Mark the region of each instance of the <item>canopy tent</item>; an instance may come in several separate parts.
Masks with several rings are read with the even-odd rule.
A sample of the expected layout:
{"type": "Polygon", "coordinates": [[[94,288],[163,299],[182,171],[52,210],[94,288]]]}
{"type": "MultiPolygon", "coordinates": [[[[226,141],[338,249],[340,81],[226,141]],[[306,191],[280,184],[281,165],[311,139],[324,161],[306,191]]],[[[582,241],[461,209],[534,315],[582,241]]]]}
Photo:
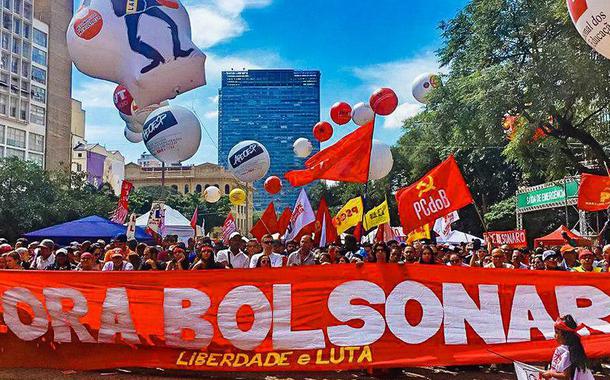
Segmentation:
{"type": "Polygon", "coordinates": [[[569,238],[575,240],[578,246],[590,246],[593,244],[590,240],[583,237],[573,232],[568,228],[566,226],[562,225],[554,231],[547,235],[534,240],[535,246],[537,246],[541,243],[545,246],[549,247],[554,246],[561,246],[567,243],[562,234],[565,232],[569,238]]]}
{"type": "Polygon", "coordinates": [[[438,236],[436,239],[438,243],[443,244],[447,244],[458,245],[461,243],[472,243],[473,239],[477,239],[482,242],[485,241],[481,238],[457,230],[453,230],[446,236],[438,236]]]}
{"type": "MultiPolygon", "coordinates": [[[[62,245],[67,245],[73,241],[82,242],[86,240],[93,241],[102,239],[108,242],[117,235],[126,233],[126,226],[111,221],[102,217],[94,215],[81,219],[52,226],[28,233],[24,235],[30,240],[41,240],[46,238],[51,239],[57,244],[62,245]]],[[[136,240],[143,242],[151,242],[154,240],[141,228],[136,228],[135,236],[136,240]]]]}
{"type": "MultiPolygon", "coordinates": [[[[163,236],[170,235],[177,235],[179,241],[187,243],[189,238],[194,237],[194,232],[189,220],[178,211],[165,204],[165,228],[163,236]]],[[[136,226],[143,227],[145,228],[148,222],[150,212],[147,212],[136,219],[136,226]]],[[[201,235],[201,231],[198,226],[198,235],[201,235]]]]}

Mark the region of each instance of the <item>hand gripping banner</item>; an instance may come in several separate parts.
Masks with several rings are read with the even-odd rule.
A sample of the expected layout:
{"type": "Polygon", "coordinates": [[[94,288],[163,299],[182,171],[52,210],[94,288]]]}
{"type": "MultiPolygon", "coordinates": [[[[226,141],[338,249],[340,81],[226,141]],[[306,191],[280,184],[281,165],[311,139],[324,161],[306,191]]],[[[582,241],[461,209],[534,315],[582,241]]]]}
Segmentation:
{"type": "Polygon", "coordinates": [[[1,318],[0,323],[0,367],[39,367],[84,370],[118,367],[142,367],[213,371],[308,371],[389,367],[486,364],[502,362],[504,357],[530,362],[550,360],[555,346],[553,324],[558,315],[570,314],[585,325],[583,343],[590,358],[610,355],[610,283],[604,275],[596,274],[535,272],[434,266],[366,264],[361,267],[346,265],[250,270],[220,270],[203,272],[44,272],[2,271],[0,277],[1,318]]]}

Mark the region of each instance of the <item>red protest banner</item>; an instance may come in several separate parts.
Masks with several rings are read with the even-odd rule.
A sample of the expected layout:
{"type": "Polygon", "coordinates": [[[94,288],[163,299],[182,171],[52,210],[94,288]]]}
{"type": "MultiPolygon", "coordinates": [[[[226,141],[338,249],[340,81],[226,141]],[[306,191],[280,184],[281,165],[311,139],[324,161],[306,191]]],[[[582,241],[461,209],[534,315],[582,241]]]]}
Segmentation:
{"type": "Polygon", "coordinates": [[[461,208],[473,202],[470,191],[452,154],[442,163],[429,172],[417,182],[398,191],[396,195],[400,220],[405,233],[411,232],[417,228],[433,222],[437,219],[461,208]]]}
{"type": "Polygon", "coordinates": [[[581,176],[581,180],[578,192],[578,209],[592,212],[605,210],[610,207],[610,176],[601,176],[584,173],[581,176]]]}
{"type": "Polygon", "coordinates": [[[596,274],[432,266],[424,271],[417,265],[366,264],[362,268],[350,265],[170,272],[110,272],[0,271],[1,326],[0,333],[1,367],[55,368],[83,370],[122,367],[140,367],[214,371],[306,371],[359,369],[363,368],[485,364],[505,362],[503,358],[491,352],[522,361],[549,361],[556,346],[554,339],[554,321],[560,315],[570,314],[590,332],[582,341],[590,359],[610,355],[610,283],[604,275],[596,274]]]}
{"type": "Polygon", "coordinates": [[[493,247],[498,247],[503,245],[507,245],[511,248],[523,248],[527,247],[526,230],[512,230],[510,231],[490,231],[484,234],[484,238],[487,243],[491,243],[493,247]]]}

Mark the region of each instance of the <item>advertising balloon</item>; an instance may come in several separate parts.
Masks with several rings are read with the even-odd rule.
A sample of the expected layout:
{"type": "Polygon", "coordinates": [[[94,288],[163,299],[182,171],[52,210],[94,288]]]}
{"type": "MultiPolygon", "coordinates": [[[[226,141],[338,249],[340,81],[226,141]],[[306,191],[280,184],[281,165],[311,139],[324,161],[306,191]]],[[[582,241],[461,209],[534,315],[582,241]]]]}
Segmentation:
{"type": "Polygon", "coordinates": [[[440,75],[430,73],[422,74],[415,79],[412,85],[412,93],[415,99],[421,103],[425,104],[429,103],[427,97],[432,90],[441,86],[441,82],[440,75]]]}
{"type": "Polygon", "coordinates": [[[330,123],[323,121],[316,124],[313,129],[313,134],[316,139],[320,142],[324,142],[328,140],[332,137],[333,133],[333,128],[330,123]]]}
{"type": "Polygon", "coordinates": [[[293,150],[296,156],[300,158],[305,158],[309,156],[312,152],[313,151],[313,147],[311,143],[308,139],[304,138],[298,138],[293,144],[293,150]]]}
{"type": "Polygon", "coordinates": [[[266,179],[264,184],[264,188],[268,193],[272,195],[276,194],[280,192],[282,188],[282,182],[280,178],[276,176],[271,176],[266,179]]]}
{"type": "Polygon", "coordinates": [[[608,29],[606,17],[610,14],[610,3],[606,0],[567,0],[567,4],[572,21],[579,33],[588,44],[600,54],[609,59],[610,59],[610,35],[608,29]]]}
{"type": "Polygon", "coordinates": [[[355,105],[352,114],[352,119],[356,125],[362,126],[368,123],[374,119],[374,112],[371,107],[367,104],[362,102],[355,105]]]}
{"type": "Polygon", "coordinates": [[[387,176],[390,172],[393,166],[393,158],[390,146],[378,140],[373,140],[369,172],[369,180],[378,180],[383,178],[387,176]]]}
{"type": "Polygon", "coordinates": [[[240,142],[230,150],[228,158],[229,169],[237,179],[246,182],[253,182],[262,179],[268,172],[270,165],[270,156],[267,150],[261,143],[251,140],[240,142]]]}
{"type": "Polygon", "coordinates": [[[140,108],[134,103],[133,116],[129,119],[133,120],[127,124],[132,131],[141,133],[143,129],[145,123],[149,115],[158,108],[168,106],[169,102],[165,101],[159,104],[155,104],[140,108]]]}
{"type": "Polygon", "coordinates": [[[246,202],[246,193],[243,189],[236,188],[231,191],[229,195],[229,199],[231,204],[236,205],[244,205],[246,202]]]}
{"type": "Polygon", "coordinates": [[[368,103],[375,113],[380,115],[385,116],[389,115],[395,111],[398,105],[398,98],[396,94],[392,89],[388,88],[380,88],[372,94],[368,103]]]}
{"type": "Polygon", "coordinates": [[[148,116],[155,110],[163,106],[169,105],[169,102],[165,101],[159,104],[155,104],[141,108],[137,104],[129,91],[125,86],[119,85],[115,90],[113,99],[115,105],[119,111],[120,117],[126,122],[127,126],[132,132],[141,133],[143,129],[143,126],[148,116]]]}
{"type": "Polygon", "coordinates": [[[352,108],[348,103],[344,102],[337,102],[331,107],[330,114],[331,118],[336,124],[341,125],[347,124],[351,120],[352,116],[352,108]]]}
{"type": "Polygon", "coordinates": [[[66,38],[70,57],[79,70],[89,76],[121,84],[128,88],[139,106],[143,107],[159,103],[205,84],[205,56],[192,41],[189,16],[180,0],[150,0],[146,1],[118,0],[85,0],[74,15],[68,27],[66,38]]]}
{"type": "Polygon", "coordinates": [[[139,143],[143,141],[143,138],[141,133],[136,133],[132,131],[126,126],[124,130],[124,134],[127,140],[132,143],[139,143]]]}
{"type": "Polygon", "coordinates": [[[193,156],[197,151],[199,147],[201,139],[201,126],[199,121],[195,115],[189,110],[181,106],[171,105],[158,108],[149,115],[144,125],[142,134],[144,142],[148,150],[154,157],[163,162],[168,164],[177,163],[187,160],[193,156]]]}
{"type": "Polygon", "coordinates": [[[203,195],[204,200],[209,203],[215,203],[219,201],[221,197],[221,193],[219,188],[215,186],[209,186],[204,190],[203,195]]]}
{"type": "Polygon", "coordinates": [[[132,116],[132,107],[134,104],[134,100],[131,94],[127,88],[122,85],[118,85],[114,91],[113,98],[114,104],[121,114],[128,116],[132,116]]]}

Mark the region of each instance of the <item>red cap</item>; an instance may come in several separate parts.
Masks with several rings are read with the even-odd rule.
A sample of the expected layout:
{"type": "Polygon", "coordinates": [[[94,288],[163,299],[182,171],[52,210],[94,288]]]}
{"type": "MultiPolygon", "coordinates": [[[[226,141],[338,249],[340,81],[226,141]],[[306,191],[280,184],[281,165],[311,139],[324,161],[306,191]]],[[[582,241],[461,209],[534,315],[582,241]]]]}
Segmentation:
{"type": "Polygon", "coordinates": [[[586,256],[594,256],[594,254],[589,250],[585,250],[587,249],[580,251],[578,258],[581,259],[585,257],[586,256]]]}

